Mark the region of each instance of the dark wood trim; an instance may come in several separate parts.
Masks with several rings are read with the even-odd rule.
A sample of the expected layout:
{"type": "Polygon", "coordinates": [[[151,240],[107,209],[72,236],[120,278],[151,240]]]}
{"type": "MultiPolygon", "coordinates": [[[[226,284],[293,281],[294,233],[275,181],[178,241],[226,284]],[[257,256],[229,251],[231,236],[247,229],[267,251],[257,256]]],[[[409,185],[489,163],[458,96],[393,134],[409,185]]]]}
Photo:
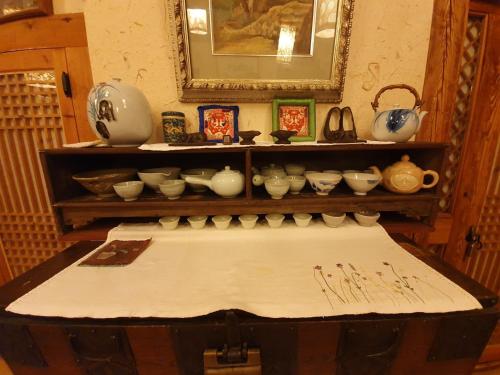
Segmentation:
{"type": "Polygon", "coordinates": [[[430,112],[417,136],[417,140],[424,141],[445,142],[449,140],[449,133],[455,107],[455,102],[458,85],[458,79],[463,46],[463,40],[466,28],[468,9],[468,1],[460,0],[434,0],[434,8],[431,29],[426,72],[422,96],[424,104],[422,109],[430,112]]]}
{"type": "Polygon", "coordinates": [[[75,47],[87,47],[87,41],[84,17],[83,13],[75,13],[73,14],[55,15],[53,16],[16,21],[0,25],[0,53],[30,49],[60,48],[75,47]]]}

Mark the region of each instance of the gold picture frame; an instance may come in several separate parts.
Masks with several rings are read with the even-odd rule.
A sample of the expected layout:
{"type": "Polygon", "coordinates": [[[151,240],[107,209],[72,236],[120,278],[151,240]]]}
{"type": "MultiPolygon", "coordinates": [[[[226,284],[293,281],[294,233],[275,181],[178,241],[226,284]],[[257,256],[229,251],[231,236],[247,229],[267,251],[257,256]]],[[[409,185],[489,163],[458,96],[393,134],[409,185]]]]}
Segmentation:
{"type": "MultiPolygon", "coordinates": [[[[354,0],[267,0],[295,4],[310,1],[314,4],[313,32],[318,43],[328,43],[329,49],[318,45],[313,56],[295,56],[292,51],[290,61],[278,61],[275,56],[263,55],[248,56],[243,53],[239,55],[214,55],[212,47],[212,0],[167,0],[167,4],[179,99],[182,102],[269,102],[278,97],[297,98],[312,98],[319,102],[339,103],[342,99],[348,56],[354,4],[354,0]],[[336,4],[333,35],[326,41],[317,38],[320,16],[320,12],[328,2],[336,4]],[[271,74],[260,74],[267,69],[271,74]],[[322,69],[321,76],[314,76],[322,69]],[[199,17],[193,21],[193,15],[199,17]],[[283,77],[279,74],[289,74],[283,77]]],[[[233,8],[237,2],[233,0],[227,0],[233,8]]],[[[219,5],[222,0],[217,0],[219,5]]]]}
{"type": "Polygon", "coordinates": [[[0,0],[0,24],[26,18],[41,16],[53,15],[53,9],[52,0],[0,0]]]}

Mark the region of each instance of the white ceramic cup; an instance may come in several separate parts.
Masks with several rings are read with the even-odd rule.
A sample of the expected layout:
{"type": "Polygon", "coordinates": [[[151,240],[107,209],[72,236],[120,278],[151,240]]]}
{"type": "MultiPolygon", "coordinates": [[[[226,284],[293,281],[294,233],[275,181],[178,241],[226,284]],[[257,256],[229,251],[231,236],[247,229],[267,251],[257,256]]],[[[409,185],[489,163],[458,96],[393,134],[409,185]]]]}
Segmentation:
{"type": "Polygon", "coordinates": [[[258,216],[256,215],[249,214],[245,215],[240,215],[239,218],[238,218],[241,223],[242,227],[245,229],[253,229],[255,226],[258,219],[258,216]]]}
{"type": "Polygon", "coordinates": [[[177,228],[179,221],[180,217],[178,216],[166,216],[161,218],[160,217],[159,221],[163,228],[164,229],[169,230],[173,230],[177,228]]]}
{"type": "Polygon", "coordinates": [[[338,227],[345,219],[346,215],[345,213],[335,212],[329,212],[325,213],[322,213],[322,216],[323,220],[328,227],[333,227],[331,228],[338,227]]]}
{"type": "Polygon", "coordinates": [[[270,194],[272,199],[282,199],[283,197],[288,191],[290,187],[290,181],[285,177],[270,177],[265,180],[265,187],[266,191],[270,194]]]}
{"type": "Polygon", "coordinates": [[[225,230],[229,228],[232,218],[232,216],[226,215],[216,215],[218,216],[213,216],[212,219],[211,219],[217,229],[221,230],[225,230]]]}
{"type": "Polygon", "coordinates": [[[113,185],[115,192],[122,198],[126,201],[135,201],[142,192],[144,187],[144,182],[140,181],[127,181],[125,182],[121,182],[113,185]]]}
{"type": "Polygon", "coordinates": [[[306,179],[304,176],[298,175],[290,175],[287,177],[290,183],[290,194],[296,195],[300,193],[300,192],[304,187],[306,183],[306,179]]]}
{"type": "Polygon", "coordinates": [[[160,191],[170,200],[172,200],[179,199],[182,194],[184,193],[186,184],[184,180],[180,180],[178,179],[176,180],[167,180],[160,184],[159,187],[160,191]]]}
{"type": "Polygon", "coordinates": [[[282,224],[284,220],[284,215],[280,214],[266,214],[265,217],[268,223],[271,228],[279,228],[282,224]]]}
{"type": "Polygon", "coordinates": [[[207,216],[190,216],[189,218],[188,216],[188,221],[193,229],[201,229],[204,227],[207,220],[207,216]]]}
{"type": "Polygon", "coordinates": [[[298,227],[306,227],[310,224],[312,217],[313,216],[307,213],[297,213],[293,215],[293,217],[295,222],[298,227]]]}
{"type": "Polygon", "coordinates": [[[380,213],[376,212],[355,212],[354,215],[357,222],[362,226],[374,226],[380,217],[380,213]]]}

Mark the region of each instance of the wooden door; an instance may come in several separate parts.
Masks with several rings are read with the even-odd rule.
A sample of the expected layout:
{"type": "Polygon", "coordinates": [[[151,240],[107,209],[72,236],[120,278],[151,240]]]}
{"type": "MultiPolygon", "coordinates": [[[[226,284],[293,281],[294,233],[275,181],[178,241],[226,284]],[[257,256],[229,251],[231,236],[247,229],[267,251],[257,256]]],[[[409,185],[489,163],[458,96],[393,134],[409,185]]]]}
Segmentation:
{"type": "Polygon", "coordinates": [[[444,258],[496,293],[500,293],[500,159],[499,152],[500,116],[500,5],[496,5],[473,2],[470,7],[470,17],[474,19],[476,32],[481,46],[476,83],[473,92],[468,130],[465,138],[463,154],[455,200],[454,220],[446,252],[444,258]],[[479,236],[481,244],[472,244],[472,230],[479,236]]]}
{"type": "Polygon", "coordinates": [[[65,248],[68,244],[58,241],[55,222],[49,202],[43,179],[38,153],[39,149],[61,147],[63,143],[79,141],[73,106],[71,98],[65,95],[61,82],[62,73],[67,71],[66,55],[64,49],[44,49],[40,50],[9,52],[0,54],[0,231],[6,256],[13,274],[18,275],[65,248]]]}

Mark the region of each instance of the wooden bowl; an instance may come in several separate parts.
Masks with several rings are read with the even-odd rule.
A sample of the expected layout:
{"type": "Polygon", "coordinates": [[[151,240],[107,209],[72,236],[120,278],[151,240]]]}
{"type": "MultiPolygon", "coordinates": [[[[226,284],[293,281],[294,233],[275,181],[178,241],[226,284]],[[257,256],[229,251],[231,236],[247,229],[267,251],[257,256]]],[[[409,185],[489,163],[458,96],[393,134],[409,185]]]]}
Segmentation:
{"type": "Polygon", "coordinates": [[[113,185],[120,182],[124,182],[136,179],[137,174],[137,170],[132,168],[123,168],[121,169],[107,169],[83,172],[72,176],[73,179],[81,184],[84,188],[100,197],[110,197],[115,195],[113,185]]]}

